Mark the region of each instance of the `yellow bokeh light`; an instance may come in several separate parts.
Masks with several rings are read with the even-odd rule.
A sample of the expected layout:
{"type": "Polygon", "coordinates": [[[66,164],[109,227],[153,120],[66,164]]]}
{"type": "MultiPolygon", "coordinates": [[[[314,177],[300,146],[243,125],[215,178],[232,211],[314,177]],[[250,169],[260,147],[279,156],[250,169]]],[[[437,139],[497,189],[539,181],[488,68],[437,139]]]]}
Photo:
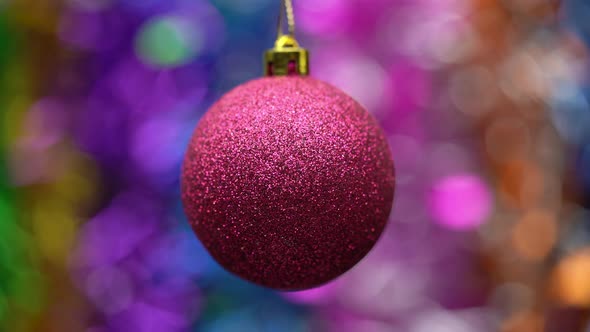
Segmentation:
{"type": "Polygon", "coordinates": [[[93,200],[97,189],[97,172],[95,166],[92,162],[86,155],[71,150],[63,149],[61,159],[67,161],[63,170],[53,185],[53,189],[55,193],[72,204],[79,204],[83,202],[89,202],[93,200]]]}
{"type": "Polygon", "coordinates": [[[33,206],[33,210],[31,214],[34,234],[40,251],[45,258],[54,263],[60,265],[64,265],[74,243],[77,223],[71,208],[62,204],[58,201],[49,200],[45,200],[39,202],[33,206]]]}

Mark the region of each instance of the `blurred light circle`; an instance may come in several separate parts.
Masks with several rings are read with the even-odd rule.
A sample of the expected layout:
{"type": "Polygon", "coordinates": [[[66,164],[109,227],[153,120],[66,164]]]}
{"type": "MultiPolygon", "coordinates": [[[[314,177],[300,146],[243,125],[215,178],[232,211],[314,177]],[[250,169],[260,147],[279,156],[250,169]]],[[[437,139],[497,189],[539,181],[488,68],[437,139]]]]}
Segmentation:
{"type": "Polygon", "coordinates": [[[552,212],[543,210],[532,210],[525,214],[517,223],[512,230],[512,243],[515,250],[520,256],[526,260],[533,261],[540,261],[547,256],[557,241],[557,223],[555,217],[552,212]]]}
{"type": "Polygon", "coordinates": [[[550,187],[553,176],[545,172],[535,165],[526,163],[526,171],[521,175],[520,184],[520,189],[518,194],[520,203],[524,207],[532,207],[537,206],[542,200],[548,189],[555,189],[550,187]]]}
{"type": "Polygon", "coordinates": [[[157,70],[146,65],[133,55],[123,57],[101,84],[101,86],[95,87],[95,92],[105,88],[128,107],[128,111],[140,115],[141,118],[155,116],[162,113],[169,115],[174,113],[174,117],[184,114],[194,115],[199,104],[207,92],[207,82],[208,76],[199,64],[193,63],[178,70],[157,70]],[[149,95],[145,95],[145,91],[150,91],[149,95]]]}
{"type": "MultiPolygon", "coordinates": [[[[107,87],[118,99],[132,110],[137,112],[146,113],[153,113],[152,109],[157,107],[165,101],[174,100],[176,96],[172,95],[171,90],[173,90],[169,71],[157,71],[152,68],[147,66],[133,55],[126,57],[121,56],[120,63],[110,72],[109,79],[104,82],[107,87]],[[146,96],[144,91],[150,91],[153,92],[146,96]]],[[[101,87],[96,87],[94,91],[99,91],[101,87]]]]}
{"type": "Polygon", "coordinates": [[[408,29],[409,27],[413,28],[417,26],[417,22],[424,19],[416,6],[402,6],[385,14],[380,26],[384,47],[395,53],[401,53],[413,59],[417,52],[415,44],[414,33],[415,29],[408,29]]]}
{"type": "Polygon", "coordinates": [[[505,283],[501,284],[495,288],[490,298],[490,304],[495,310],[499,311],[502,316],[514,312],[529,309],[534,305],[535,294],[531,287],[522,283],[510,283],[505,283]]]}
{"type": "Polygon", "coordinates": [[[313,33],[320,34],[341,33],[347,30],[348,26],[350,12],[347,1],[331,0],[301,0],[294,2],[298,23],[303,30],[313,33]]]}
{"type": "Polygon", "coordinates": [[[51,172],[51,164],[52,160],[50,157],[49,150],[41,149],[36,149],[24,146],[20,146],[12,150],[8,158],[8,164],[10,172],[12,184],[16,186],[24,186],[43,181],[54,178],[55,174],[51,172]]]}
{"type": "Polygon", "coordinates": [[[531,100],[545,99],[549,88],[549,84],[546,75],[546,67],[539,63],[541,54],[535,49],[530,50],[523,50],[515,52],[500,66],[500,75],[499,86],[506,96],[518,102],[523,102],[531,100]]]}
{"type": "Polygon", "coordinates": [[[548,123],[538,131],[535,141],[533,145],[535,158],[540,161],[539,163],[556,173],[560,173],[564,168],[566,161],[564,157],[566,150],[564,147],[564,143],[560,138],[554,126],[548,123]]]}
{"type": "Polygon", "coordinates": [[[73,263],[76,268],[82,269],[113,265],[132,254],[144,241],[154,233],[156,229],[157,215],[154,201],[138,191],[122,192],[112,200],[112,204],[101,211],[83,226],[78,236],[79,243],[73,263]]]}
{"type": "Polygon", "coordinates": [[[374,253],[343,278],[339,280],[340,286],[334,296],[337,300],[349,310],[373,316],[386,316],[398,311],[413,310],[424,305],[425,299],[425,292],[430,282],[431,271],[429,266],[414,266],[410,264],[392,262],[391,251],[391,246],[385,247],[380,243],[378,247],[383,247],[385,254],[377,258],[378,253],[374,253]]]}
{"type": "Polygon", "coordinates": [[[446,142],[444,143],[436,144],[428,151],[427,156],[423,162],[428,169],[428,173],[435,178],[440,178],[460,173],[469,171],[475,168],[474,164],[469,154],[466,149],[458,144],[450,142],[446,142]]]}
{"type": "Polygon", "coordinates": [[[542,317],[539,313],[532,310],[522,310],[516,312],[508,319],[502,323],[500,331],[507,332],[535,331],[543,331],[544,322],[542,317]]]}
{"type": "Polygon", "coordinates": [[[319,57],[319,61],[317,61],[317,70],[315,70],[317,77],[333,84],[349,94],[369,111],[375,115],[386,98],[391,98],[392,91],[388,91],[389,83],[389,78],[387,74],[377,61],[367,56],[342,54],[339,60],[334,59],[332,51],[328,57],[319,57]]]}
{"type": "Polygon", "coordinates": [[[136,51],[138,55],[146,64],[158,67],[176,67],[187,63],[195,57],[201,51],[203,44],[203,36],[197,25],[191,23],[183,17],[171,16],[162,16],[149,20],[140,30],[136,38],[136,51]]]}
{"type": "Polygon", "coordinates": [[[479,49],[481,42],[476,33],[471,26],[459,20],[456,20],[460,22],[450,22],[447,24],[452,26],[449,29],[449,33],[439,34],[437,38],[434,39],[431,46],[432,48],[431,52],[433,57],[438,61],[442,63],[453,63],[465,60],[470,56],[476,53],[479,49]]]}
{"type": "Polygon", "coordinates": [[[481,116],[491,110],[495,103],[497,98],[497,89],[495,85],[495,79],[490,70],[482,66],[474,66],[457,72],[450,78],[449,89],[449,94],[452,101],[457,108],[462,112],[468,115],[477,116],[481,116]]]}
{"type": "Polygon", "coordinates": [[[552,91],[551,111],[551,115],[554,125],[561,137],[571,144],[579,144],[588,137],[588,133],[590,130],[590,105],[586,96],[583,90],[573,82],[564,81],[552,91]]]}
{"type": "Polygon", "coordinates": [[[413,332],[480,332],[481,330],[476,328],[466,319],[449,311],[437,310],[433,310],[416,315],[414,321],[408,331],[413,332]]]}
{"type": "Polygon", "coordinates": [[[542,207],[547,209],[558,210],[562,203],[562,181],[559,169],[548,167],[540,167],[538,163],[528,162],[514,164],[520,166],[521,170],[517,171],[512,176],[510,171],[506,173],[505,182],[508,186],[504,188],[509,190],[513,187],[514,192],[517,196],[519,205],[525,209],[530,208],[542,207]]]}
{"type": "Polygon", "coordinates": [[[553,275],[553,287],[557,298],[563,303],[567,305],[573,306],[590,307],[590,248],[585,248],[574,253],[563,259],[556,268],[553,275]]]}
{"type": "Polygon", "coordinates": [[[65,114],[68,107],[56,99],[50,98],[45,98],[37,102],[31,107],[26,115],[24,126],[24,135],[23,142],[26,146],[39,149],[45,149],[59,142],[63,137],[66,127],[66,123],[65,114]]]}
{"type": "Polygon", "coordinates": [[[450,229],[457,230],[467,230],[477,228],[485,222],[491,213],[492,207],[492,198],[488,187],[484,181],[478,176],[467,174],[446,177],[435,183],[430,191],[428,199],[430,212],[435,221],[439,224],[450,229]]]}
{"type": "Polygon", "coordinates": [[[124,271],[115,267],[110,267],[106,266],[98,269],[92,272],[88,277],[86,281],[86,293],[97,307],[102,311],[109,314],[113,314],[121,311],[130,305],[133,299],[133,295],[132,282],[124,271]]]}
{"type": "Polygon", "coordinates": [[[55,199],[48,199],[41,203],[35,204],[31,209],[32,226],[38,248],[45,257],[57,265],[64,264],[74,244],[76,233],[76,221],[73,212],[68,210],[66,205],[55,199]]]}
{"type": "Polygon", "coordinates": [[[444,64],[454,62],[473,53],[477,47],[477,40],[473,34],[469,35],[469,25],[460,13],[453,7],[457,6],[446,1],[440,1],[436,3],[432,2],[427,4],[410,5],[404,6],[400,9],[395,11],[385,26],[385,41],[400,52],[413,58],[424,68],[437,68],[444,64]]]}
{"type": "Polygon", "coordinates": [[[423,107],[430,107],[432,101],[433,93],[432,74],[428,71],[418,66],[412,61],[403,61],[397,60],[395,64],[391,66],[388,73],[395,95],[392,101],[393,110],[390,112],[393,122],[397,123],[400,114],[417,113],[421,111],[423,107]]]}
{"type": "Polygon", "coordinates": [[[530,151],[532,139],[530,129],[524,121],[517,117],[504,117],[496,120],[488,127],[485,133],[485,139],[486,149],[491,159],[497,162],[504,162],[512,160],[518,160],[526,158],[530,151]]]}
{"type": "Polygon", "coordinates": [[[475,47],[473,38],[471,39],[468,31],[469,25],[465,23],[464,18],[456,13],[448,12],[449,13],[435,15],[428,21],[422,21],[419,25],[422,29],[423,35],[418,37],[423,38],[424,44],[420,45],[422,56],[434,63],[442,64],[455,62],[473,52],[475,47]]]}
{"type": "Polygon", "coordinates": [[[179,120],[175,121],[169,118],[155,117],[138,126],[132,138],[131,155],[135,162],[137,168],[146,172],[147,174],[164,176],[169,175],[170,179],[164,179],[160,178],[160,180],[168,180],[175,181],[176,175],[169,172],[175,172],[182,159],[184,154],[184,150],[181,145],[177,144],[180,134],[182,133],[183,125],[179,120]]]}

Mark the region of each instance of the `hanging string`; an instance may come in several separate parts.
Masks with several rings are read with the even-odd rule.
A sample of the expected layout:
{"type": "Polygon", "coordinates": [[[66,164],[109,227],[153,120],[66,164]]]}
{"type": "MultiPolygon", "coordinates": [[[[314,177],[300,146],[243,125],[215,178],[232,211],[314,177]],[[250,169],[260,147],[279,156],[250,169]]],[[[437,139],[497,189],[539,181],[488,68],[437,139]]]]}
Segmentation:
{"type": "Polygon", "coordinates": [[[274,76],[297,75],[305,76],[309,74],[309,54],[307,50],[299,45],[295,37],[295,20],[292,0],[280,0],[280,10],[278,18],[277,38],[272,49],[266,51],[264,57],[264,71],[266,76],[274,76]],[[288,33],[284,32],[285,19],[287,21],[288,33]]]}
{"type": "Polygon", "coordinates": [[[283,28],[283,24],[285,14],[286,14],[288,29],[288,33],[291,37],[295,38],[295,23],[293,7],[292,0],[281,0],[281,6],[278,23],[278,37],[284,36],[283,28]]]}

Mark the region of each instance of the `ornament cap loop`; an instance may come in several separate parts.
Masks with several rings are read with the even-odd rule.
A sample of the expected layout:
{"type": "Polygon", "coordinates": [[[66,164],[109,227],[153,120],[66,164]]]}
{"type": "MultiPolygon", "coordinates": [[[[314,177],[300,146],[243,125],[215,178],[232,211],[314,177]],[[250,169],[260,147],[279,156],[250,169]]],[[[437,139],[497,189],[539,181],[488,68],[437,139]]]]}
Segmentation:
{"type": "Polygon", "coordinates": [[[299,48],[299,45],[297,41],[293,36],[289,35],[281,35],[276,40],[274,48],[278,49],[299,48]]]}

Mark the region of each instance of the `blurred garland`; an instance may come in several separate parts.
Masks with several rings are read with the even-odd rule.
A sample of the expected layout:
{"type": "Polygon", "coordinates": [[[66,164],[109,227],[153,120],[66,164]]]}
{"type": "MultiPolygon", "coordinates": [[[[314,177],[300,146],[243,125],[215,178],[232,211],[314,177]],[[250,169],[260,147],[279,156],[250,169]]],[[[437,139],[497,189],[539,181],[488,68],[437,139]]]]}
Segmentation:
{"type": "Polygon", "coordinates": [[[88,205],[89,195],[95,191],[92,165],[68,141],[67,135],[48,142],[43,138],[53,133],[47,126],[53,116],[34,103],[38,100],[40,92],[55,79],[52,75],[61,55],[53,46],[53,33],[56,20],[56,7],[50,5],[34,7],[22,2],[16,2],[0,12],[0,109],[2,109],[0,151],[0,230],[4,239],[0,245],[0,330],[25,331],[54,331],[81,330],[85,324],[84,300],[71,284],[67,267],[70,254],[74,244],[77,225],[88,205]],[[72,313],[79,312],[78,320],[64,320],[56,316],[55,307],[72,313]],[[46,54],[42,59],[37,54],[46,54]]]}
{"type": "Polygon", "coordinates": [[[34,255],[31,251],[32,238],[22,227],[20,223],[20,217],[15,209],[18,201],[18,193],[10,182],[11,176],[8,169],[8,152],[10,148],[11,139],[10,135],[16,125],[13,121],[14,96],[26,96],[28,92],[26,85],[22,80],[15,80],[14,76],[23,78],[22,50],[19,46],[22,36],[17,33],[12,21],[8,21],[8,12],[0,12],[0,71],[0,108],[2,112],[0,123],[2,136],[0,142],[0,232],[4,238],[0,243],[0,327],[23,327],[30,317],[41,310],[39,282],[39,276],[34,263],[34,255]]]}

